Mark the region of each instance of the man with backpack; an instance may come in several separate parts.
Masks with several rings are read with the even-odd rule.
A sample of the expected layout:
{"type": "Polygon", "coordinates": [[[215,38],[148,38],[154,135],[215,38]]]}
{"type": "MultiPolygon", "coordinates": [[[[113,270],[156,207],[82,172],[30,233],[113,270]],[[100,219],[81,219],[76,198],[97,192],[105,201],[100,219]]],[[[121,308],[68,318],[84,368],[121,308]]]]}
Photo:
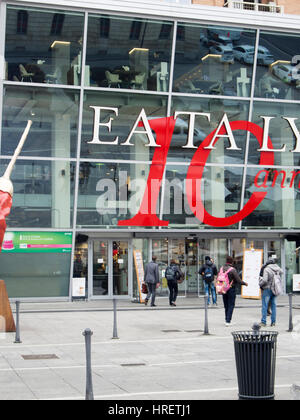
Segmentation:
{"type": "Polygon", "coordinates": [[[244,282],[240,277],[237,271],[233,266],[234,262],[233,258],[229,255],[226,259],[226,265],[222,266],[219,272],[216,283],[216,289],[219,294],[222,294],[225,311],[225,325],[230,327],[233,311],[235,306],[236,292],[236,285],[239,284],[243,285],[248,286],[248,283],[244,282]]]}
{"type": "Polygon", "coordinates": [[[165,276],[167,280],[169,291],[169,302],[170,306],[176,306],[176,301],[178,293],[178,280],[180,280],[183,275],[183,274],[176,263],[174,259],[172,259],[169,266],[167,267],[165,272],[165,276]]]}
{"type": "Polygon", "coordinates": [[[210,292],[212,297],[213,305],[217,306],[217,299],[215,287],[214,282],[214,277],[218,274],[216,266],[208,255],[205,258],[205,262],[201,268],[200,267],[199,274],[201,275],[203,280],[205,293],[208,297],[208,301],[207,302],[209,306],[210,304],[210,292]]]}
{"type": "Polygon", "coordinates": [[[270,301],[271,307],[271,326],[275,326],[276,322],[276,297],[283,293],[283,282],[282,277],[283,271],[276,263],[275,258],[268,259],[268,265],[264,268],[263,275],[260,279],[259,285],[262,289],[262,316],[260,326],[266,326],[266,322],[268,306],[270,301]]]}

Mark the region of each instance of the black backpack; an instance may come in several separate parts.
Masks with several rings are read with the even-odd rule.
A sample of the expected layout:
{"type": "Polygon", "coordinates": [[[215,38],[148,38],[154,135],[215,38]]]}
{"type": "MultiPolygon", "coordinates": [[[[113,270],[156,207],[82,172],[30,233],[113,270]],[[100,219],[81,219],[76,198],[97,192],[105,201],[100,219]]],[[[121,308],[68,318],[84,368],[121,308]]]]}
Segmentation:
{"type": "Polygon", "coordinates": [[[204,280],[208,283],[212,282],[214,278],[214,275],[212,266],[206,265],[206,266],[203,273],[203,280],[204,280]]]}
{"type": "Polygon", "coordinates": [[[169,280],[176,280],[176,270],[175,266],[174,269],[172,266],[168,266],[166,269],[165,274],[166,279],[169,280]]]}

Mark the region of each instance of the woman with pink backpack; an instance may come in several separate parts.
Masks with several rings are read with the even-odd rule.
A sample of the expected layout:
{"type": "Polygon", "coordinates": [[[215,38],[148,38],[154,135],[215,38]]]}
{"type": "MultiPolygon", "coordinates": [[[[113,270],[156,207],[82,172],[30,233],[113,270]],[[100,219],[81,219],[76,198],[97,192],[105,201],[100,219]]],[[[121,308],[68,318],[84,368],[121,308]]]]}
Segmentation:
{"type": "Polygon", "coordinates": [[[236,292],[236,284],[248,286],[248,283],[244,282],[240,277],[237,271],[233,266],[234,261],[232,257],[228,256],[226,259],[226,265],[222,266],[219,272],[218,276],[216,280],[216,287],[217,293],[223,295],[223,300],[225,311],[225,325],[230,327],[233,311],[235,306],[236,292]]]}

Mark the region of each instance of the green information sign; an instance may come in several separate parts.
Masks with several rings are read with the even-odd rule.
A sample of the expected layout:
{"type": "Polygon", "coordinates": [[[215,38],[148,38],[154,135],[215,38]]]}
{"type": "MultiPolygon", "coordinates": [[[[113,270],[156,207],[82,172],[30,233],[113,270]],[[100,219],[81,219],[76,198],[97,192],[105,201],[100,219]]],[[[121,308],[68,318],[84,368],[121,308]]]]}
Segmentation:
{"type": "Polygon", "coordinates": [[[6,232],[4,238],[2,249],[3,253],[38,253],[42,252],[49,253],[71,253],[72,245],[72,232],[6,232]]]}

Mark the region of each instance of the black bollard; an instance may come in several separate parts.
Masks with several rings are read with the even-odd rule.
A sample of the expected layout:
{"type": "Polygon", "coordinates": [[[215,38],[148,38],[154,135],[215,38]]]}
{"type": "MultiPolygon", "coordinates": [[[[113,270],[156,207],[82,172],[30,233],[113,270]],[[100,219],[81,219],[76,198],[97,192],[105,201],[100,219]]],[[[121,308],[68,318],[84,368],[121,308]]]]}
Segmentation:
{"type": "Polygon", "coordinates": [[[113,335],[112,339],[118,339],[117,326],[117,302],[115,298],[113,298],[113,335]]]}
{"type": "Polygon", "coordinates": [[[20,301],[16,301],[16,332],[15,339],[14,343],[22,343],[20,339],[20,332],[19,317],[20,301]]]}
{"type": "Polygon", "coordinates": [[[85,336],[86,356],[86,400],[94,400],[93,389],[92,378],[91,357],[91,337],[93,333],[88,327],[83,333],[84,338],[85,336]]]}
{"type": "Polygon", "coordinates": [[[204,331],[204,335],[209,335],[208,324],[208,296],[205,294],[204,298],[205,302],[205,316],[204,331]]]}
{"type": "Polygon", "coordinates": [[[293,294],[291,293],[288,294],[289,298],[289,329],[286,331],[291,332],[293,331],[292,312],[292,300],[293,294]]]}

